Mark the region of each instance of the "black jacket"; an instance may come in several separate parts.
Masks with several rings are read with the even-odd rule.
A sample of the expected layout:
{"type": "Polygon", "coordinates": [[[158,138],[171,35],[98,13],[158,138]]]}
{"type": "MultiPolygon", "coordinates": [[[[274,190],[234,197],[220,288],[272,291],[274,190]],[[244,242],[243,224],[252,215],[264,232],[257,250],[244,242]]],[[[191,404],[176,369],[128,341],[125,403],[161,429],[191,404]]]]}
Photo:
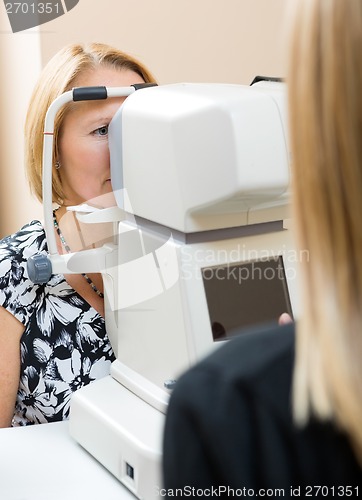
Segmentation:
{"type": "Polygon", "coordinates": [[[245,333],[231,340],[180,378],[171,397],[165,426],[163,465],[165,489],[227,487],[246,492],[252,488],[260,497],[266,489],[280,489],[284,495],[274,494],[274,496],[309,498],[347,496],[355,499],[362,491],[358,491],[358,485],[362,483],[362,470],[357,462],[346,437],[331,424],[312,421],[302,430],[293,425],[291,409],[291,388],[294,357],[294,325],[289,325],[245,333]],[[318,485],[325,488],[317,490],[318,485]]]}

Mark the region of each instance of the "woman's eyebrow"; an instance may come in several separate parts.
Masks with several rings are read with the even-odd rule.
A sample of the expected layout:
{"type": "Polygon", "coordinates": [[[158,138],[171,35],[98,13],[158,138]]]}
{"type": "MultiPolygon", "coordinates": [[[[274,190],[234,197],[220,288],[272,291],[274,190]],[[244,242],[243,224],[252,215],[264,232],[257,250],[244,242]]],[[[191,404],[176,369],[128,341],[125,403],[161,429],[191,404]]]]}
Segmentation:
{"type": "Polygon", "coordinates": [[[84,121],[86,126],[92,126],[109,124],[112,118],[112,116],[105,114],[99,114],[101,115],[94,116],[90,116],[86,119],[84,121]]]}

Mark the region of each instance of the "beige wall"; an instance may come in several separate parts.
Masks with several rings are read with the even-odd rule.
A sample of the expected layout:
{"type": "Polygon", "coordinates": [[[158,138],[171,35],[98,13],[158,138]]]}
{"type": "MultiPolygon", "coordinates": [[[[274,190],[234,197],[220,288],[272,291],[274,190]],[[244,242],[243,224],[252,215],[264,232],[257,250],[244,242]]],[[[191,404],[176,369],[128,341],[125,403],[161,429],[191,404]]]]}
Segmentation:
{"type": "Polygon", "coordinates": [[[255,75],[284,76],[285,66],[281,35],[287,0],[140,0],[133,2],[122,0],[79,0],[79,4],[67,14],[40,27],[40,39],[35,33],[25,32],[14,35],[10,31],[6,16],[1,6],[0,58],[1,90],[1,110],[0,121],[1,137],[0,192],[0,236],[15,230],[22,224],[35,217],[39,217],[39,205],[30,202],[22,171],[22,124],[30,89],[39,71],[38,65],[40,54],[43,65],[63,44],[74,42],[100,41],[112,44],[139,58],[154,72],[160,83],[183,82],[221,82],[249,84],[255,75]]]}
{"type": "Polygon", "coordinates": [[[41,67],[40,56],[40,40],[36,31],[31,33],[14,35],[8,33],[9,27],[5,12],[1,10],[2,4],[0,10],[0,144],[0,236],[8,234],[33,218],[39,218],[41,214],[41,205],[30,196],[27,182],[24,174],[23,153],[23,129],[25,117],[31,91],[41,67]]]}

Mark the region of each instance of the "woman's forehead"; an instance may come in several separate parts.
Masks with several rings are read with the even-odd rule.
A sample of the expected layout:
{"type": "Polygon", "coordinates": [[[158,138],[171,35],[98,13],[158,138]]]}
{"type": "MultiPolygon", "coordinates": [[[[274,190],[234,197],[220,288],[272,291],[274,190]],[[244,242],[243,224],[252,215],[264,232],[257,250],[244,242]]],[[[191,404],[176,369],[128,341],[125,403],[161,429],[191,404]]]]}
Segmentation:
{"type": "MultiPolygon", "coordinates": [[[[106,66],[100,66],[92,70],[85,72],[78,77],[74,83],[74,87],[91,86],[99,86],[116,87],[129,86],[135,83],[143,83],[144,80],[135,72],[126,68],[121,70],[106,66]]],[[[123,96],[116,98],[110,98],[105,100],[83,101],[73,103],[69,106],[68,110],[63,119],[63,124],[65,122],[69,123],[82,117],[86,122],[91,123],[102,119],[105,123],[111,119],[116,111],[125,99],[123,96]]]]}
{"type": "Polygon", "coordinates": [[[90,70],[78,75],[74,83],[74,87],[91,86],[106,86],[110,87],[129,86],[135,83],[142,83],[144,82],[143,78],[134,71],[127,68],[119,69],[108,66],[99,66],[94,69],[90,70]]]}
{"type": "Polygon", "coordinates": [[[74,103],[73,104],[66,114],[63,120],[63,125],[77,124],[87,126],[101,122],[104,124],[108,124],[111,120],[117,110],[121,105],[125,99],[124,97],[120,97],[116,98],[110,98],[106,100],[92,101],[86,101],[74,103]]]}

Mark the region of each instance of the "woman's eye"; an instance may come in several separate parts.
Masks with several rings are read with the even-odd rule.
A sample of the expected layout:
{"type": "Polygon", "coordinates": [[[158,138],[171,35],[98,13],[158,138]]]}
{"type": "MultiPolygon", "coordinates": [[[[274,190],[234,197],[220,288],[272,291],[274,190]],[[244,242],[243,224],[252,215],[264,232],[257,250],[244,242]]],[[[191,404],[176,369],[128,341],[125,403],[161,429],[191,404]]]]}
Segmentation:
{"type": "Polygon", "coordinates": [[[106,125],[99,128],[94,131],[94,134],[100,136],[106,136],[108,133],[108,125],[106,125]]]}

